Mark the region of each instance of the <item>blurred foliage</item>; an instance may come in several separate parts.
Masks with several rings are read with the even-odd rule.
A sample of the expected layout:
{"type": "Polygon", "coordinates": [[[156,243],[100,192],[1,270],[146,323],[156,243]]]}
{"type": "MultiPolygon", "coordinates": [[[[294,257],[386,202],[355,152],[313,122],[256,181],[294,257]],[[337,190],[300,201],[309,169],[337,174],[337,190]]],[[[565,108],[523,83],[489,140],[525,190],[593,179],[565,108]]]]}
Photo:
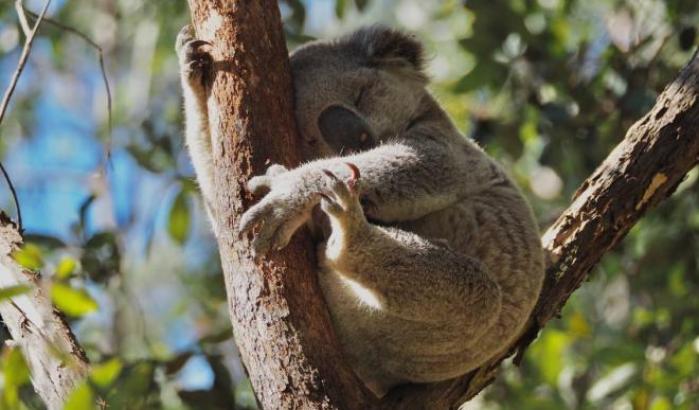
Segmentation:
{"type": "MultiPolygon", "coordinates": [[[[256,408],[256,403],[234,348],[215,243],[209,231],[182,139],[179,81],[173,47],[176,34],[189,18],[185,0],[101,0],[90,2],[55,0],[49,17],[86,33],[103,48],[113,97],[114,131],[108,129],[105,96],[96,51],[79,37],[46,23],[43,27],[1,133],[0,154],[16,180],[27,226],[26,245],[12,256],[27,269],[40,271],[51,284],[51,299],[67,316],[94,365],[89,377],[75,390],[64,408],[165,409],[256,408]]],[[[282,0],[280,4],[290,49],[314,38],[326,38],[367,23],[383,22],[413,31],[427,44],[432,90],[462,130],[505,164],[532,202],[543,229],[568,205],[572,193],[645,111],[696,49],[699,6],[695,0],[451,0],[424,2],[417,0],[282,0]]],[[[604,261],[529,350],[521,367],[507,365],[498,381],[470,404],[467,408],[505,409],[699,409],[699,240],[699,202],[696,185],[699,172],[695,169],[666,204],[649,214],[604,261]]],[[[0,355],[0,409],[43,409],[32,390],[26,365],[18,348],[6,344],[0,355]]],[[[19,56],[22,37],[11,1],[0,3],[0,85],[4,88],[19,56]]],[[[0,288],[0,299],[21,295],[29,288],[0,288]]],[[[27,7],[36,11],[43,2],[27,0],[27,7]]],[[[11,211],[11,201],[5,193],[0,204],[11,211]]]]}

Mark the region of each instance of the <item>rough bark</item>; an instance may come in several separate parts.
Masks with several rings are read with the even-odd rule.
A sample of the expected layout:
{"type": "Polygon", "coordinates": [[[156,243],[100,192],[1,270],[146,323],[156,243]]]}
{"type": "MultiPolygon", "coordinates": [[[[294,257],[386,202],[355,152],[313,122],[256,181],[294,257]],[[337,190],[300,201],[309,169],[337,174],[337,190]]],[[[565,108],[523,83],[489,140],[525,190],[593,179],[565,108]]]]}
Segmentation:
{"type": "Polygon", "coordinates": [[[17,264],[10,254],[21,246],[22,240],[17,228],[4,213],[0,213],[0,288],[18,285],[27,285],[32,289],[29,293],[11,298],[0,302],[0,314],[12,337],[12,342],[20,347],[30,370],[33,387],[50,410],[62,409],[65,400],[79,382],[87,375],[88,361],[83,351],[62,315],[53,308],[51,301],[41,284],[39,275],[26,270],[17,264]]]}
{"type": "Polygon", "coordinates": [[[375,407],[390,408],[439,409],[456,408],[492,382],[502,361],[516,352],[522,353],[548,321],[556,316],[572,292],[577,288],[604,253],[618,243],[645,212],[671,194],[687,172],[697,163],[699,152],[699,105],[697,101],[699,82],[699,59],[695,57],[658,99],[655,108],[628,131],[627,136],[580,189],[573,203],[544,235],[543,242],[549,256],[545,288],[525,332],[508,350],[479,369],[459,379],[431,385],[407,386],[395,390],[380,403],[367,393],[343,361],[315,276],[312,246],[307,237],[299,234],[289,247],[259,264],[254,263],[249,248],[249,238],[234,237],[234,225],[252,199],[243,189],[243,183],[253,175],[263,173],[268,161],[294,166],[298,163],[297,139],[291,106],[291,83],[286,50],[276,0],[252,1],[189,0],[199,38],[213,42],[217,73],[209,106],[216,171],[217,195],[215,216],[221,231],[218,239],[235,335],[259,401],[265,409],[310,408],[366,409],[375,407]]]}
{"type": "Polygon", "coordinates": [[[251,176],[263,173],[269,161],[295,167],[300,159],[295,143],[298,139],[292,108],[291,80],[286,47],[277,0],[246,1],[189,0],[198,38],[212,42],[216,76],[208,104],[217,186],[226,188],[218,190],[214,206],[219,229],[218,241],[228,296],[230,314],[236,340],[259,402],[265,409],[311,408],[363,409],[368,395],[342,358],[317,281],[312,243],[305,235],[298,235],[284,251],[273,254],[262,263],[255,263],[248,246],[250,238],[239,238],[234,234],[236,221],[252,199],[242,186],[251,176]]]}

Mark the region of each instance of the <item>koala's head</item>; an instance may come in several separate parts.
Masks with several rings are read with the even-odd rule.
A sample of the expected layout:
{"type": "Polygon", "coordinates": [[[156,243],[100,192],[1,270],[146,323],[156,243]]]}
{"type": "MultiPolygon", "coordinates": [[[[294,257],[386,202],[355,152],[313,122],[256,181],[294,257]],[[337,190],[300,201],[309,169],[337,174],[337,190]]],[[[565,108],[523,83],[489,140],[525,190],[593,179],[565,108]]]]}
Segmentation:
{"type": "Polygon", "coordinates": [[[371,26],[330,42],[312,42],[294,51],[290,57],[294,84],[296,117],[300,132],[310,147],[312,156],[327,156],[355,152],[369,149],[403,131],[415,117],[421,100],[425,93],[426,78],[422,71],[423,59],[423,46],[410,35],[383,26],[371,26]]]}

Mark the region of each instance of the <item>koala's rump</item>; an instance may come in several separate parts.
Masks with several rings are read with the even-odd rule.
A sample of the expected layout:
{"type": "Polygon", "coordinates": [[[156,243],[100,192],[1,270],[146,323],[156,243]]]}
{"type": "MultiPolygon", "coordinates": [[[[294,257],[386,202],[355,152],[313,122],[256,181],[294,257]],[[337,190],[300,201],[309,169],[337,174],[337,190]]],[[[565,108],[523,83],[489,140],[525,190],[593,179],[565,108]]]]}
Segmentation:
{"type": "Polygon", "coordinates": [[[388,315],[383,311],[368,304],[349,287],[338,272],[325,270],[320,273],[320,283],[329,306],[336,331],[341,342],[348,361],[365,381],[380,380],[384,384],[398,384],[408,382],[434,382],[456,377],[476,367],[490,357],[477,346],[477,339],[469,336],[469,329],[447,320],[440,323],[430,323],[407,320],[403,318],[388,315]]]}

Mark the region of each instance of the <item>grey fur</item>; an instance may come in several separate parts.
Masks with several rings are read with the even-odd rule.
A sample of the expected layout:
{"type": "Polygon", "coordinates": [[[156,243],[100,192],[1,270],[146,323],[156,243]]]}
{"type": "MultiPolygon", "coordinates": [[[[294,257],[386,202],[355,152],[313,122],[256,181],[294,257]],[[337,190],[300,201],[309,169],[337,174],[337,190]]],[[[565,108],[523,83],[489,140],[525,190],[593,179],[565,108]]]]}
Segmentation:
{"type": "MultiPolygon", "coordinates": [[[[327,234],[319,236],[319,278],[339,336],[347,356],[360,378],[380,397],[396,384],[440,381],[462,375],[501,351],[520,333],[539,295],[544,273],[543,255],[537,228],[528,204],[503,170],[474,143],[460,135],[444,111],[426,90],[422,47],[412,36],[376,25],[330,42],[312,42],[291,54],[296,103],[296,115],[309,162],[291,170],[275,165],[264,175],[250,179],[249,190],[267,194],[241,217],[240,231],[260,226],[252,247],[260,258],[273,249],[283,248],[297,229],[318,216],[312,212],[320,204],[330,226],[327,234]],[[341,157],[338,145],[362,146],[351,137],[367,127],[376,147],[341,157]],[[345,110],[337,114],[340,143],[329,143],[322,135],[332,129],[332,121],[319,125],[321,114],[334,105],[345,110]],[[357,179],[348,163],[357,167],[361,175],[357,179]]],[[[190,125],[207,117],[196,108],[205,106],[205,92],[197,90],[202,82],[191,79],[191,57],[181,51],[187,122],[187,139],[190,146],[205,146],[210,137],[206,124],[190,125]]],[[[190,149],[205,199],[211,196],[210,169],[201,164],[211,164],[210,151],[190,149]]]]}

